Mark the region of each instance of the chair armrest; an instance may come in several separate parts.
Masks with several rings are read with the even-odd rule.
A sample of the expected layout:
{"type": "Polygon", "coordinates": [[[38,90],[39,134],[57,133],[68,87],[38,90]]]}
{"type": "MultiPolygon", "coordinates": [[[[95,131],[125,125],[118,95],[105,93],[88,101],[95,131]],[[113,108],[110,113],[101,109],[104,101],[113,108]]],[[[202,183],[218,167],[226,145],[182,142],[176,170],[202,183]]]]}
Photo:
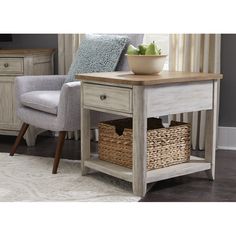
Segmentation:
{"type": "Polygon", "coordinates": [[[33,91],[48,90],[61,90],[63,84],[67,76],[65,75],[44,75],[40,76],[20,76],[16,77],[15,86],[15,90],[16,104],[18,108],[20,105],[20,96],[24,93],[33,91]]]}
{"type": "Polygon", "coordinates": [[[49,90],[61,90],[61,88],[67,76],[65,75],[46,75],[44,76],[20,76],[16,77],[16,83],[15,81],[17,91],[20,91],[17,93],[21,94],[32,91],[49,90]]]}
{"type": "Polygon", "coordinates": [[[77,130],[80,126],[80,84],[82,84],[78,81],[74,81],[76,82],[69,82],[64,84],[61,91],[58,109],[58,121],[63,130],[72,131],[77,130]]]}

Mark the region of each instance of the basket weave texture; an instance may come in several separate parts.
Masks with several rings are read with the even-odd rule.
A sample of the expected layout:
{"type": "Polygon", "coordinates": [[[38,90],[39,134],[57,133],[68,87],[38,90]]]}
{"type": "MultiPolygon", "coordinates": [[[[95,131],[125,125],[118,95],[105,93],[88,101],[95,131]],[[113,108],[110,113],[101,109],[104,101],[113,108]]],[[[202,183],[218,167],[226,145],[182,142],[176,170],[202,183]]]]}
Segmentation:
{"type": "MultiPolygon", "coordinates": [[[[177,164],[183,163],[189,161],[191,148],[190,138],[191,132],[191,125],[187,123],[172,121],[169,127],[165,128],[162,124],[161,119],[153,118],[148,118],[147,143],[147,170],[150,170],[162,168],[177,164]]],[[[129,168],[132,168],[132,154],[133,152],[132,147],[133,145],[132,118],[115,120],[103,122],[99,123],[99,139],[98,150],[100,159],[106,161],[129,168]]]]}

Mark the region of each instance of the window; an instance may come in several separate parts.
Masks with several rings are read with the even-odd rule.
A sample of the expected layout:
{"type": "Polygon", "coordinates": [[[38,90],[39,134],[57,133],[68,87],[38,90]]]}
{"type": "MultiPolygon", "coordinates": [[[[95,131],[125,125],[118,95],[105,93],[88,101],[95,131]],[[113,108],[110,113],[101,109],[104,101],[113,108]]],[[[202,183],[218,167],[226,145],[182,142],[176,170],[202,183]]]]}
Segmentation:
{"type": "MultiPolygon", "coordinates": [[[[169,34],[145,34],[144,37],[144,43],[147,44],[152,42],[155,41],[155,42],[162,51],[162,54],[166,54],[167,56],[169,53],[169,34]]],[[[164,67],[164,70],[168,70],[169,69],[168,56],[167,57],[164,67]]]]}

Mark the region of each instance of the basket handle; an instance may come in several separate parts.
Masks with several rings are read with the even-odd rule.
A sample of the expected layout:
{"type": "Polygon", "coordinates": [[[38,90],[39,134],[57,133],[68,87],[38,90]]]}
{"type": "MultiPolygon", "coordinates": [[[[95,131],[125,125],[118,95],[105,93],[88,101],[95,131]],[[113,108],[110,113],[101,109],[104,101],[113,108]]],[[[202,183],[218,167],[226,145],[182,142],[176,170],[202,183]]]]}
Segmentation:
{"type": "Polygon", "coordinates": [[[124,131],[124,128],[116,127],[115,128],[116,135],[117,134],[120,136],[122,136],[124,131]]]}

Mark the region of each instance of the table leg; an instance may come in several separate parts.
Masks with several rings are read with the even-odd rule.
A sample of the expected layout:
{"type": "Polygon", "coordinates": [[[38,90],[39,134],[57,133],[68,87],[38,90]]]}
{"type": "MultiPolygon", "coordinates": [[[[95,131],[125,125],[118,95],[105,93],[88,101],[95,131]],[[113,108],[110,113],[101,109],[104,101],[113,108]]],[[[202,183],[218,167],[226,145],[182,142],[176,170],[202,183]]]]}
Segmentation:
{"type": "Polygon", "coordinates": [[[82,175],[86,175],[88,173],[88,169],[84,164],[85,160],[89,160],[91,158],[90,147],[90,110],[86,109],[83,108],[83,101],[82,88],[81,93],[81,169],[82,175]]]}
{"type": "Polygon", "coordinates": [[[134,86],[133,91],[133,147],[133,190],[134,194],[142,197],[145,196],[147,187],[146,180],[146,170],[147,140],[147,119],[145,90],[143,86],[134,86]]]}
{"type": "Polygon", "coordinates": [[[208,175],[209,179],[214,180],[215,178],[215,161],[216,141],[217,133],[218,107],[219,93],[218,89],[218,85],[219,81],[215,80],[213,83],[213,106],[212,110],[208,110],[206,114],[206,132],[205,151],[205,160],[211,163],[211,169],[206,171],[207,175],[208,175]]]}

